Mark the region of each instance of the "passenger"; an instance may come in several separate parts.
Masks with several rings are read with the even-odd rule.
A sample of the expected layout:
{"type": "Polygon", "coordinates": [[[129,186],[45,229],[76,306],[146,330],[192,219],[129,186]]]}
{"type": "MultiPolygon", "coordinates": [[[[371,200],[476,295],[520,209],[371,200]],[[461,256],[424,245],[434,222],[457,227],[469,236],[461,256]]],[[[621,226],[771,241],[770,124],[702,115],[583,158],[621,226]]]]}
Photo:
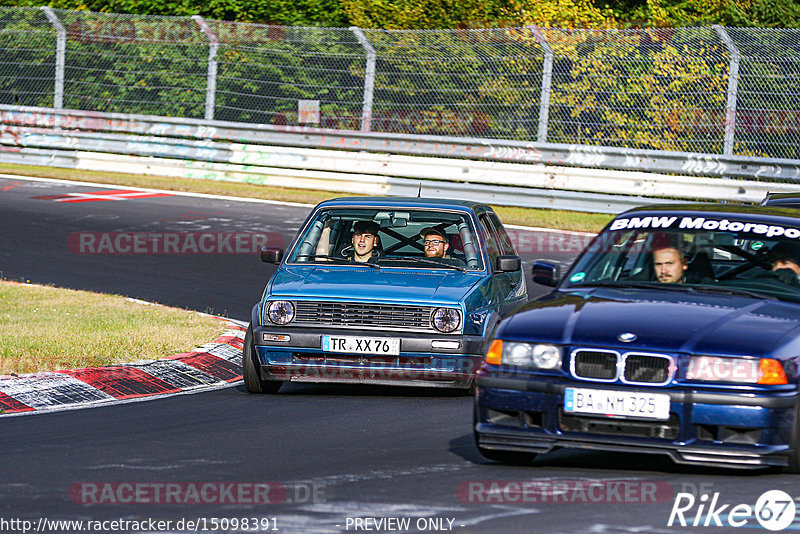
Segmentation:
{"type": "Polygon", "coordinates": [[[449,247],[446,234],[434,227],[429,227],[422,230],[420,234],[423,239],[424,252],[426,257],[431,258],[445,258],[449,247]]]}
{"type": "Polygon", "coordinates": [[[664,283],[684,283],[684,278],[688,265],[683,254],[676,248],[672,246],[662,246],[652,251],[654,270],[658,281],[664,283]]]}
{"type": "Polygon", "coordinates": [[[800,243],[796,243],[787,241],[782,241],[772,247],[768,254],[768,259],[770,263],[770,271],[763,272],[755,275],[755,278],[771,278],[792,286],[800,286],[800,243]]]}
{"type": "Polygon", "coordinates": [[[779,269],[788,269],[800,277],[800,244],[784,241],[775,245],[769,252],[769,256],[771,264],[771,271],[776,271],[779,269]]]}
{"type": "Polygon", "coordinates": [[[352,245],[353,247],[352,253],[347,256],[347,259],[357,262],[368,262],[372,260],[377,253],[376,247],[380,247],[379,226],[375,222],[367,220],[362,220],[355,223],[353,227],[352,245]]]}

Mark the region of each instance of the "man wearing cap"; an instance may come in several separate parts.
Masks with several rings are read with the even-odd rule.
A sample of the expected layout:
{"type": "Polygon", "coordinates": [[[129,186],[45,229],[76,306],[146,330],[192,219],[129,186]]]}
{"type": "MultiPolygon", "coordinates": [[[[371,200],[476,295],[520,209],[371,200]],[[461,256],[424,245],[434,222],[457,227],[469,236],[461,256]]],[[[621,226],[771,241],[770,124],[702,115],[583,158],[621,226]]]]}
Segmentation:
{"type": "Polygon", "coordinates": [[[379,227],[375,222],[367,220],[362,220],[355,223],[353,227],[353,233],[352,240],[353,250],[352,255],[348,256],[351,261],[360,262],[369,262],[375,253],[375,247],[379,246],[380,240],[378,233],[379,227]]]}
{"type": "Polygon", "coordinates": [[[444,232],[434,227],[429,227],[422,230],[420,234],[423,239],[424,252],[426,257],[431,258],[444,258],[446,253],[449,248],[449,243],[447,242],[447,238],[444,232]]]}
{"type": "Polygon", "coordinates": [[[800,286],[800,244],[786,241],[782,241],[773,246],[767,254],[767,259],[770,264],[770,270],[757,273],[752,277],[755,279],[764,279],[775,280],[793,286],[800,286]]]}
{"type": "Polygon", "coordinates": [[[777,275],[778,280],[784,283],[795,286],[800,285],[800,244],[795,242],[783,241],[776,244],[769,252],[769,259],[771,263],[771,272],[777,275]]]}
{"type": "Polygon", "coordinates": [[[770,250],[769,254],[771,262],[771,270],[775,271],[779,269],[788,269],[792,271],[800,277],[800,244],[784,241],[778,243],[770,250]]]}

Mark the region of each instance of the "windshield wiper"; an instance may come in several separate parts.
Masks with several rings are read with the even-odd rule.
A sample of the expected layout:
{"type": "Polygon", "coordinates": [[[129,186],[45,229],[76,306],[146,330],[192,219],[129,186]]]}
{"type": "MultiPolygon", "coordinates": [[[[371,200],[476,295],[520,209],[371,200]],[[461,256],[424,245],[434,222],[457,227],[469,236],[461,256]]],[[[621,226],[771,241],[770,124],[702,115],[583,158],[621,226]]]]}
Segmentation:
{"type": "Polygon", "coordinates": [[[722,293],[736,295],[741,295],[750,296],[756,298],[774,300],[778,298],[774,296],[754,291],[727,286],[718,286],[700,285],[698,286],[694,286],[698,291],[702,291],[722,293]]]}
{"type": "Polygon", "coordinates": [[[633,281],[597,281],[595,282],[582,283],[570,287],[577,287],[596,286],[601,287],[624,288],[647,289],[655,289],[653,288],[672,290],[687,291],[686,287],[681,284],[671,284],[655,282],[633,281]]]}
{"type": "Polygon", "coordinates": [[[355,262],[351,260],[344,258],[333,256],[326,255],[306,254],[298,255],[297,258],[307,258],[322,259],[331,261],[340,264],[344,264],[370,267],[377,270],[380,270],[380,266],[376,264],[368,262],[355,262]]]}
{"type": "Polygon", "coordinates": [[[454,269],[458,270],[462,272],[466,272],[466,268],[456,265],[439,261],[432,259],[413,256],[394,256],[382,258],[383,261],[407,261],[424,263],[438,267],[454,269]]]}
{"type": "Polygon", "coordinates": [[[654,289],[687,292],[697,292],[701,291],[721,293],[735,295],[742,295],[757,298],[774,300],[778,297],[749,290],[726,286],[697,285],[691,284],[664,283],[656,282],[644,282],[604,281],[597,281],[599,282],[583,283],[573,287],[580,287],[591,286],[621,288],[650,289],[654,289]]]}

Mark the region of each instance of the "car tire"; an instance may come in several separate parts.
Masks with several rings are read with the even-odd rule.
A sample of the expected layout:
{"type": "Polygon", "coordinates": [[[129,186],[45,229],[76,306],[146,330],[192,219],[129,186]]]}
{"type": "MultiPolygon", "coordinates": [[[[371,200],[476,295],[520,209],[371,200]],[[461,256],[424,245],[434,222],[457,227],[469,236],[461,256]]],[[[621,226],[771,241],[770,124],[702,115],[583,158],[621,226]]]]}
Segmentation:
{"type": "Polygon", "coordinates": [[[245,386],[247,391],[251,393],[266,394],[276,393],[282,385],[282,381],[263,380],[260,375],[260,366],[257,358],[257,354],[253,340],[252,326],[249,326],[244,339],[242,360],[243,376],[245,386]]]}
{"type": "Polygon", "coordinates": [[[798,402],[795,408],[794,420],[792,428],[792,434],[790,444],[791,451],[789,458],[789,465],[784,469],[786,473],[796,474],[800,473],[800,402],[798,402]]]}

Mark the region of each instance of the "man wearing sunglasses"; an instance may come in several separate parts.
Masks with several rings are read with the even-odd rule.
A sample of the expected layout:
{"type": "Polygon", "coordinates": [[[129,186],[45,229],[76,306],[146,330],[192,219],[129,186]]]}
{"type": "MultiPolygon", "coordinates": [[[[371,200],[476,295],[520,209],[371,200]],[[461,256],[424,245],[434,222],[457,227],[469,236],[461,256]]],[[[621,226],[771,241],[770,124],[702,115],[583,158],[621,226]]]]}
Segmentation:
{"type": "Polygon", "coordinates": [[[423,244],[425,256],[429,258],[444,258],[449,246],[446,235],[440,230],[434,227],[429,227],[422,230],[420,234],[423,239],[423,244]]]}

